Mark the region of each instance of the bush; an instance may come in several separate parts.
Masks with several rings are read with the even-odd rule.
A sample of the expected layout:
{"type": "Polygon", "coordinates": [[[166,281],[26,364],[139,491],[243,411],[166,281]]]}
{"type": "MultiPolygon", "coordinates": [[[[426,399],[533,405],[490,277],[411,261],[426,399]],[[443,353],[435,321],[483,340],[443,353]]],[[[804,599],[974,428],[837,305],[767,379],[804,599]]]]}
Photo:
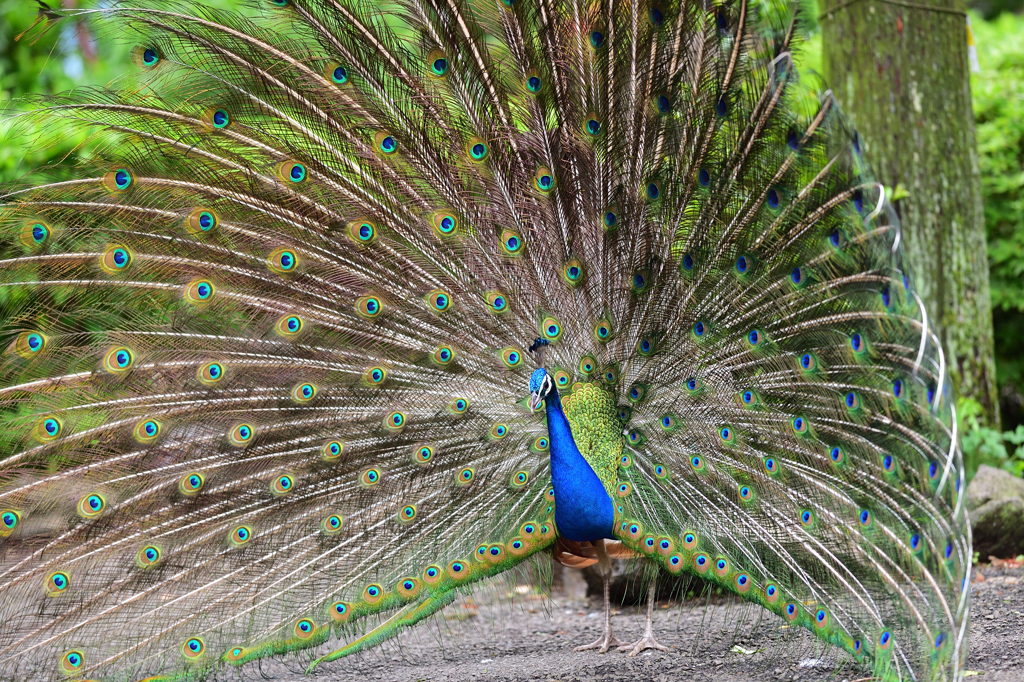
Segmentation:
{"type": "Polygon", "coordinates": [[[973,477],[979,466],[984,464],[1011,472],[1018,477],[1024,475],[1024,424],[1018,424],[1015,430],[1002,432],[980,426],[979,417],[984,414],[981,405],[972,399],[961,399],[957,405],[958,426],[968,482],[973,477]]]}
{"type": "Polygon", "coordinates": [[[981,72],[973,75],[972,86],[990,263],[990,281],[994,314],[997,371],[1004,425],[1015,426],[1024,422],[1024,356],[1020,352],[1020,339],[1024,338],[1024,17],[1004,14],[988,23],[976,15],[972,16],[981,72]]]}

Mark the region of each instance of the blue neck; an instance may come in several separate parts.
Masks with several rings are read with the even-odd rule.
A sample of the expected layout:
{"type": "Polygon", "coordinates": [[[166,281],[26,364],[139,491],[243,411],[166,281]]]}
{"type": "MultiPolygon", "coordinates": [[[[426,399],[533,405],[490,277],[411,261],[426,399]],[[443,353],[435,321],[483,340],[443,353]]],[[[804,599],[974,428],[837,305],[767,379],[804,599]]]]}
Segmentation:
{"type": "Polygon", "coordinates": [[[573,438],[568,421],[563,412],[557,389],[553,389],[545,401],[549,435],[550,461],[555,500],[555,520],[559,535],[574,541],[592,541],[604,538],[613,538],[614,512],[613,503],[600,479],[581,454],[573,438]]]}

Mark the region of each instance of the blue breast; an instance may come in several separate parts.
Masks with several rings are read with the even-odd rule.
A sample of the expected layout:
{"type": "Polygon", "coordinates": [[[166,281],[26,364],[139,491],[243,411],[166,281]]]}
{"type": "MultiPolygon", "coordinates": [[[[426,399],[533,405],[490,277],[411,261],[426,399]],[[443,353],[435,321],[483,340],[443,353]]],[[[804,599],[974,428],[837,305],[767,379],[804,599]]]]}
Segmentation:
{"type": "Polygon", "coordinates": [[[600,479],[581,454],[573,438],[568,421],[563,413],[560,399],[555,388],[545,401],[549,435],[550,458],[553,486],[555,493],[555,520],[559,535],[574,541],[592,541],[604,538],[613,538],[614,506],[600,479]]]}

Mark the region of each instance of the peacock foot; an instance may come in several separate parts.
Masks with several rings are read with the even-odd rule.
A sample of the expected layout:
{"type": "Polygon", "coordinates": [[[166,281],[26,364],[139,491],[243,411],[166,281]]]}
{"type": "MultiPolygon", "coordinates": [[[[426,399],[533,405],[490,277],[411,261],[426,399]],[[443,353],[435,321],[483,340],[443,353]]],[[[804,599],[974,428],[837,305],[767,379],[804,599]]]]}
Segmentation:
{"type": "Polygon", "coordinates": [[[654,649],[662,651],[669,651],[669,648],[657,642],[654,638],[652,633],[648,632],[642,638],[635,642],[618,647],[618,651],[624,652],[629,650],[629,656],[632,657],[647,649],[654,649]]]}
{"type": "Polygon", "coordinates": [[[600,639],[590,644],[579,646],[573,650],[577,652],[588,650],[596,649],[602,654],[607,652],[611,648],[624,644],[614,636],[609,628],[600,639]]]}

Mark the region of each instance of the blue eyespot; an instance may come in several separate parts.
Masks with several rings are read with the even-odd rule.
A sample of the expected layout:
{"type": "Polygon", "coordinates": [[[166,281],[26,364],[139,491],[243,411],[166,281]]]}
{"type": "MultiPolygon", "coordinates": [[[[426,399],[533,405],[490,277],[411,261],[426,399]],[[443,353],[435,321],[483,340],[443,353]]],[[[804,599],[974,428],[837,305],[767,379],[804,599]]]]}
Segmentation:
{"type": "Polygon", "coordinates": [[[781,199],[777,191],[773,188],[768,191],[767,196],[767,202],[770,208],[777,209],[780,205],[781,199]]]}
{"type": "Polygon", "coordinates": [[[746,256],[739,256],[736,261],[735,265],[737,272],[741,274],[746,273],[749,267],[749,262],[746,256]]]}
{"type": "Polygon", "coordinates": [[[800,136],[797,130],[790,128],[787,134],[787,143],[790,148],[795,151],[799,151],[800,136]]]}
{"type": "Polygon", "coordinates": [[[218,109],[213,112],[211,119],[215,128],[221,129],[226,127],[230,122],[230,117],[227,111],[223,109],[218,109]]]}

